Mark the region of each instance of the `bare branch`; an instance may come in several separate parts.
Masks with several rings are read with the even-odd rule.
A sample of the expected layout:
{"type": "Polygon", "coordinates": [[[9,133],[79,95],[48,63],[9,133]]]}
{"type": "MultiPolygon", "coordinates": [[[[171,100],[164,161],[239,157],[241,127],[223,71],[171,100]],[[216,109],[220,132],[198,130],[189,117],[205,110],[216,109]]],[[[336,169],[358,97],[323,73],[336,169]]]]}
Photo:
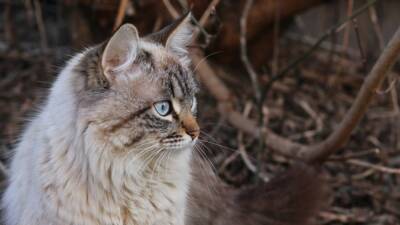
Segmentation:
{"type": "Polygon", "coordinates": [[[199,21],[200,25],[203,27],[204,27],[211,14],[215,9],[215,7],[219,4],[220,0],[213,0],[208,6],[204,13],[202,15],[199,21]]]}
{"type": "Polygon", "coordinates": [[[257,74],[255,70],[248,57],[247,46],[246,34],[247,22],[248,15],[250,10],[253,3],[253,0],[247,0],[245,5],[244,8],[243,13],[240,19],[240,51],[241,59],[250,77],[254,92],[258,103],[260,104],[261,96],[261,91],[258,82],[257,78],[257,74]]]}
{"type": "MultiPolygon", "coordinates": [[[[252,172],[254,173],[261,179],[265,182],[267,182],[270,180],[268,176],[259,168],[258,163],[256,164],[258,165],[254,165],[250,159],[250,158],[247,153],[246,148],[243,142],[243,132],[239,131],[237,136],[238,142],[238,147],[240,155],[247,168],[252,172]]],[[[252,107],[251,104],[246,104],[243,114],[244,117],[247,118],[250,112],[252,107]]]]}
{"type": "Polygon", "coordinates": [[[372,169],[376,171],[382,172],[383,173],[387,173],[391,174],[400,175],[400,169],[398,168],[392,168],[379,165],[377,165],[367,162],[355,159],[351,159],[346,161],[349,163],[358,166],[372,169]]]}
{"type": "Polygon", "coordinates": [[[173,6],[169,0],[163,0],[163,2],[169,13],[174,19],[177,19],[178,18],[180,14],[177,11],[173,6]]]}
{"type": "Polygon", "coordinates": [[[115,31],[122,23],[125,16],[126,10],[128,5],[128,1],[130,0],[121,0],[119,6],[115,22],[114,23],[113,30],[115,31]]]}
{"type": "MultiPolygon", "coordinates": [[[[276,134],[272,131],[268,129],[265,130],[265,141],[267,146],[282,154],[293,157],[300,158],[312,163],[319,163],[324,161],[333,153],[347,142],[353,130],[365,113],[372,98],[376,94],[376,90],[386,75],[392,67],[400,53],[400,27],[378,60],[364,82],[356,99],[349,111],[336,130],[325,140],[318,144],[308,146],[293,142],[276,134]]],[[[232,96],[228,88],[219,80],[211,66],[198,55],[193,55],[192,57],[194,64],[199,64],[197,72],[201,80],[209,90],[217,99],[219,103],[219,110],[221,114],[226,116],[227,120],[234,126],[246,133],[259,138],[260,133],[256,122],[245,117],[233,109],[232,104],[229,100],[232,96]]]]}
{"type": "Polygon", "coordinates": [[[383,36],[382,29],[379,24],[377,14],[374,6],[370,6],[369,9],[369,15],[370,19],[374,26],[373,27],[375,31],[378,41],[380,49],[381,50],[383,50],[385,45],[385,42],[383,36]]]}
{"type": "Polygon", "coordinates": [[[202,15],[199,21],[199,28],[195,30],[193,36],[193,40],[197,39],[198,36],[201,30],[205,25],[209,18],[211,14],[215,9],[215,7],[219,4],[220,0],[213,0],[208,6],[207,8],[202,15]]]}
{"type": "Polygon", "coordinates": [[[355,11],[352,15],[348,17],[343,21],[335,25],[326,31],[315,43],[315,44],[310,47],[304,54],[290,62],[287,66],[278,73],[273,76],[263,89],[264,89],[262,93],[261,99],[262,103],[275,81],[279,80],[285,76],[290,71],[295,68],[301,63],[309,57],[314,51],[318,49],[321,44],[333,34],[341,30],[351,21],[366,10],[371,6],[377,2],[377,0],[369,0],[367,3],[355,11]]]}
{"type": "MultiPolygon", "coordinates": [[[[342,43],[343,48],[347,49],[349,47],[349,43],[350,33],[351,24],[348,24],[345,29],[343,35],[343,45],[342,43]]],[[[347,7],[347,17],[351,16],[353,10],[354,4],[354,0],[348,0],[347,7]]]]}
{"type": "Polygon", "coordinates": [[[49,48],[48,49],[48,44],[46,31],[43,18],[41,6],[40,2],[37,0],[36,0],[33,1],[35,10],[35,16],[37,24],[39,31],[40,38],[41,42],[41,47],[43,52],[47,53],[49,48]]]}
{"type": "Polygon", "coordinates": [[[391,69],[400,54],[400,27],[398,29],[372,69],[370,73],[366,78],[354,102],[345,117],[341,122],[338,127],[327,139],[320,143],[311,147],[310,149],[304,148],[300,150],[299,155],[306,159],[308,161],[322,161],[324,160],[335,151],[346,143],[352,131],[359,122],[365,113],[373,96],[385,77],[391,69]]]}
{"type": "Polygon", "coordinates": [[[366,71],[367,68],[366,62],[367,64],[367,62],[365,53],[362,45],[360,32],[357,19],[353,19],[352,23],[353,25],[356,36],[357,44],[359,48],[360,54],[362,60],[363,66],[366,71]]]}
{"type": "MultiPolygon", "coordinates": [[[[225,116],[229,123],[240,130],[257,138],[260,138],[260,130],[259,130],[256,122],[250,119],[245,117],[240,113],[234,110],[232,104],[233,97],[230,91],[221,80],[220,80],[211,66],[207,61],[202,59],[201,53],[192,55],[192,60],[195,65],[197,65],[197,73],[201,81],[211,93],[218,101],[218,109],[221,115],[225,116]]],[[[296,151],[305,146],[290,141],[274,133],[270,129],[266,128],[265,131],[265,141],[267,146],[278,151],[282,154],[293,155],[296,151]]]]}

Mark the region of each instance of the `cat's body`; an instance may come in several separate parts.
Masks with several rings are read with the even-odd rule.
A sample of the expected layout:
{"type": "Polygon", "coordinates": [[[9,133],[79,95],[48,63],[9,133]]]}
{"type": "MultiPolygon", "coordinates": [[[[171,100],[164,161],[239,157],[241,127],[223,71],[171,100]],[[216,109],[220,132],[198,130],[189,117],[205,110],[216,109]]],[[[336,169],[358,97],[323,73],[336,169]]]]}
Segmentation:
{"type": "Polygon", "coordinates": [[[113,148],[107,148],[105,143],[97,142],[90,143],[91,138],[84,139],[85,127],[79,127],[75,120],[77,116],[75,93],[69,93],[81,75],[75,73],[71,70],[80,59],[78,55],[64,70],[56,81],[48,102],[36,118],[32,121],[23,135],[12,164],[11,171],[12,176],[10,186],[5,195],[5,202],[8,206],[6,217],[8,224],[22,225],[69,224],[95,225],[100,224],[127,225],[134,224],[162,224],[183,224],[186,191],[189,180],[189,158],[191,153],[189,149],[183,154],[170,158],[174,163],[169,164],[169,173],[162,173],[153,170],[155,165],[147,168],[142,174],[135,174],[137,169],[140,165],[136,165],[129,159],[112,155],[113,148]],[[110,160],[100,159],[92,155],[91,151],[101,153],[110,160]]]}
{"type": "MultiPolygon", "coordinates": [[[[131,25],[122,26],[107,43],[88,49],[72,58],[59,75],[51,89],[47,101],[28,125],[17,147],[10,169],[10,183],[2,200],[6,225],[120,225],[249,224],[253,225],[270,224],[300,224],[308,220],[317,202],[305,194],[305,200],[311,206],[301,209],[301,194],[292,197],[291,192],[297,188],[304,189],[304,181],[315,188],[318,182],[307,182],[315,179],[312,173],[297,174],[298,179],[288,178],[291,189],[276,188],[260,187],[259,191],[264,192],[264,198],[254,198],[255,190],[238,192],[228,188],[217,180],[211,172],[205,171],[192,162],[192,149],[199,134],[199,128],[195,120],[196,102],[194,96],[197,90],[196,83],[190,71],[185,48],[190,36],[188,17],[184,17],[165,32],[139,39],[136,29],[131,25]],[[273,199],[272,194],[280,198],[289,192],[287,201],[277,204],[280,216],[285,215],[285,204],[293,210],[306,211],[303,217],[298,215],[287,223],[279,223],[273,218],[275,205],[269,206],[267,197],[273,199]],[[219,193],[208,192],[213,184],[219,193]],[[251,198],[259,208],[250,207],[251,198]],[[279,190],[287,191],[280,194],[279,190]],[[195,178],[192,182],[192,173],[195,178]]],[[[318,197],[320,192],[306,189],[307,193],[313,193],[318,197]]]]}
{"type": "Polygon", "coordinates": [[[38,114],[32,119],[21,139],[12,162],[10,184],[4,196],[5,217],[7,225],[129,225],[154,225],[158,224],[183,225],[186,206],[186,197],[190,179],[190,162],[194,140],[190,140],[191,132],[198,133],[198,129],[189,106],[195,107],[193,100],[195,88],[190,74],[186,74],[185,65],[165,48],[155,43],[138,39],[132,26],[128,24],[116,33],[116,40],[110,40],[107,47],[99,46],[89,49],[73,57],[59,75],[52,88],[48,99],[38,114]],[[153,105],[160,101],[165,105],[172,100],[178,123],[171,122],[172,115],[160,116],[153,105]],[[119,60],[118,66],[129,60],[138,61],[133,69],[131,64],[122,72],[116,70],[112,60],[119,60]],[[111,63],[112,70],[107,76],[106,65],[111,63]],[[137,45],[135,50],[129,49],[132,43],[137,45]],[[104,61],[108,54],[111,62],[104,61]],[[120,48],[125,39],[127,45],[120,48]],[[107,87],[103,87],[103,82],[107,82],[107,87]],[[175,92],[171,98],[169,91],[175,92]],[[181,76],[175,78],[168,76],[181,76]]]}

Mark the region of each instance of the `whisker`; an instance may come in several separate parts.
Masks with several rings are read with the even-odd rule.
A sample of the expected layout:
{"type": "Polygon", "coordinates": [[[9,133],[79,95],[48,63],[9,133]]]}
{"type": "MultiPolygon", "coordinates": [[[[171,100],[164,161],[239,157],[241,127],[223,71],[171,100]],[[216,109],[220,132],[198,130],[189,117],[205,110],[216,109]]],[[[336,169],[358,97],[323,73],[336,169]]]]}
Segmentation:
{"type": "Polygon", "coordinates": [[[199,65],[203,62],[208,58],[215,55],[220,54],[224,51],[217,51],[212,53],[211,53],[205,56],[199,61],[195,67],[194,66],[193,72],[196,72],[199,65]]]}
{"type": "Polygon", "coordinates": [[[216,142],[217,140],[213,137],[205,132],[201,130],[200,129],[200,134],[202,134],[206,136],[207,138],[211,139],[216,142]]]}
{"type": "MultiPolygon", "coordinates": [[[[157,172],[158,174],[158,168],[162,162],[161,160],[163,155],[165,154],[164,148],[162,148],[158,151],[157,151],[156,155],[158,156],[155,160],[155,161],[151,175],[151,176],[150,180],[154,181],[154,174],[155,176],[157,172]],[[159,154],[160,153],[162,154],[159,154]]],[[[157,176],[156,178],[158,178],[157,176]]]]}
{"type": "Polygon", "coordinates": [[[233,151],[231,152],[236,152],[237,150],[238,149],[231,148],[217,143],[213,142],[200,139],[199,138],[199,142],[202,143],[206,143],[214,145],[222,148],[226,150],[233,151]]]}
{"type": "Polygon", "coordinates": [[[204,151],[199,147],[201,146],[197,146],[195,145],[194,147],[197,152],[199,152],[200,156],[210,164],[214,171],[216,171],[216,168],[213,163],[208,157],[204,151]]]}

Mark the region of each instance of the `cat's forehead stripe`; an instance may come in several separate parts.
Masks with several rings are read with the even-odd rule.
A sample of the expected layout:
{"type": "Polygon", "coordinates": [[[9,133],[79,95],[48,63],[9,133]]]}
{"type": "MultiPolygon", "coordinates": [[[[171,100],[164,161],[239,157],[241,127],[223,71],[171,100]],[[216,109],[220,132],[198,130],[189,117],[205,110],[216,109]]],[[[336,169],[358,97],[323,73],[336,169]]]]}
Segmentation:
{"type": "Polygon", "coordinates": [[[182,81],[183,91],[185,95],[189,95],[190,91],[189,93],[189,87],[188,83],[189,81],[187,75],[184,71],[182,67],[179,64],[178,66],[178,71],[177,75],[182,81]]]}
{"type": "MultiPolygon", "coordinates": [[[[188,85],[188,79],[187,75],[182,67],[179,62],[177,62],[175,58],[170,56],[167,52],[158,45],[153,43],[141,42],[141,46],[142,50],[146,53],[146,57],[142,57],[142,63],[153,65],[148,69],[154,69],[158,64],[160,70],[157,72],[162,73],[166,73],[169,75],[165,78],[169,79],[170,87],[171,91],[175,97],[182,98],[190,94],[190,85],[188,85]]],[[[147,72],[152,72],[151,70],[147,72]]]]}
{"type": "Polygon", "coordinates": [[[185,96],[187,93],[187,92],[184,85],[185,81],[181,79],[180,78],[175,72],[171,72],[170,77],[172,85],[173,91],[173,92],[175,95],[175,97],[181,98],[185,96]]]}
{"type": "Polygon", "coordinates": [[[173,97],[182,97],[183,95],[182,89],[181,89],[179,84],[177,80],[172,76],[171,75],[170,86],[171,92],[173,97]]]}

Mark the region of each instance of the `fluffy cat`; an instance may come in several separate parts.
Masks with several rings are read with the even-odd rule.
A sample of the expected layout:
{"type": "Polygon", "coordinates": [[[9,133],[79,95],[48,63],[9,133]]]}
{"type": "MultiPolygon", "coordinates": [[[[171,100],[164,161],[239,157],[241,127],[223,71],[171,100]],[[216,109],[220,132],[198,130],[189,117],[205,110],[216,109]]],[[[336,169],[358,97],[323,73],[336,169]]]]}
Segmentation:
{"type": "Polygon", "coordinates": [[[161,224],[184,225],[186,205],[186,197],[190,180],[190,160],[193,146],[199,134],[199,128],[195,118],[196,104],[195,95],[197,88],[186,57],[186,45],[190,39],[191,26],[189,15],[167,28],[161,33],[143,38],[139,38],[136,28],[129,24],[123,25],[111,38],[107,43],[88,49],[72,58],[58,76],[50,91],[49,98],[38,114],[30,122],[22,136],[11,165],[10,183],[3,198],[6,225],[96,225],[100,224],[121,225],[138,224],[142,225],[161,224]]]}
{"type": "Polygon", "coordinates": [[[190,13],[159,32],[140,38],[135,27],[129,24],[123,25],[107,42],[88,49],[72,58],[58,76],[51,89],[47,101],[27,126],[22,136],[11,164],[9,185],[3,197],[2,203],[6,225],[209,225],[237,224],[262,225],[304,224],[319,209],[320,185],[315,172],[307,167],[299,167],[267,184],[244,190],[233,189],[220,182],[211,171],[202,169],[197,161],[192,159],[192,149],[199,135],[199,127],[195,119],[197,86],[191,70],[186,48],[191,38],[190,13]]]}

